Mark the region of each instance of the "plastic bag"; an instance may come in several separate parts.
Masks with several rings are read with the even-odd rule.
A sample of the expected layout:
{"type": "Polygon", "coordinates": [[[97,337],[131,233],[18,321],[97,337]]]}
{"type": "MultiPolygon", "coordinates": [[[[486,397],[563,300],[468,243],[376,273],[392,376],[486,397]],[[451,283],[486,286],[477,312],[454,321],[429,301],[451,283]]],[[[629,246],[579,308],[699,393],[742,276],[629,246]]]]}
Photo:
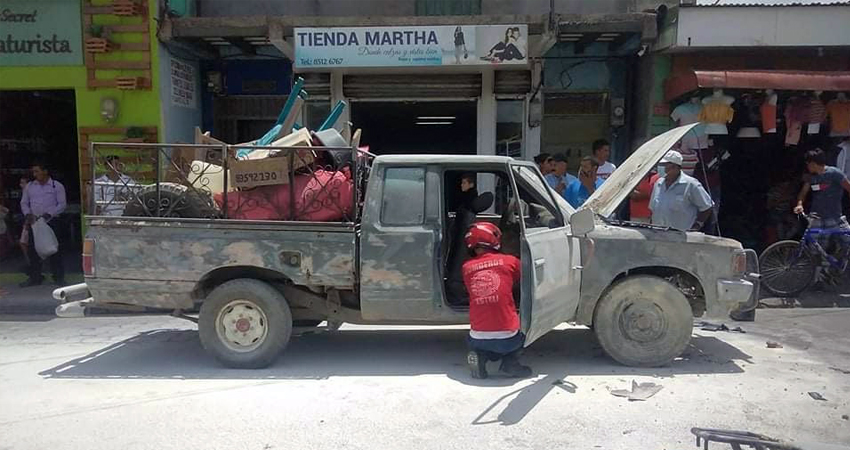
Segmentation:
{"type": "Polygon", "coordinates": [[[58,241],[53,231],[43,218],[39,218],[32,227],[35,249],[38,255],[43,259],[47,259],[58,251],[58,241]]]}

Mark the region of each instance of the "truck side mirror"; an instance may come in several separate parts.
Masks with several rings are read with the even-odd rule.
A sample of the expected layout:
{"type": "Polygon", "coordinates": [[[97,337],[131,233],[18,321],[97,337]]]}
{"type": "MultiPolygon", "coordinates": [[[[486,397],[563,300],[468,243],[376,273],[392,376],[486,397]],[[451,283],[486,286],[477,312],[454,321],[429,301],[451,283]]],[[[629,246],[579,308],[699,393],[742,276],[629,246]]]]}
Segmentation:
{"type": "Polygon", "coordinates": [[[581,209],[571,215],[569,221],[571,229],[571,234],[575,236],[583,236],[589,233],[595,229],[595,214],[591,209],[585,208],[586,209],[581,209]]]}

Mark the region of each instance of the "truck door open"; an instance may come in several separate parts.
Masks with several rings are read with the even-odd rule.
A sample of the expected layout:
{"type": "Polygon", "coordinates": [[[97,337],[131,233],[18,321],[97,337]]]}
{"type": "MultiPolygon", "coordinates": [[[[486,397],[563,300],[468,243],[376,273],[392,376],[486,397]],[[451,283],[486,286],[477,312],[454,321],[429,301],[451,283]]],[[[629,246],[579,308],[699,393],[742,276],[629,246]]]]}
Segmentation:
{"type": "Polygon", "coordinates": [[[557,200],[533,166],[524,164],[514,164],[511,169],[523,210],[523,220],[519,220],[521,232],[522,283],[521,318],[522,329],[526,336],[525,346],[527,346],[560,324],[573,319],[578,306],[581,276],[579,239],[570,236],[569,226],[565,221],[566,207],[557,200]]]}
{"type": "MultiPolygon", "coordinates": [[[[380,166],[377,173],[370,179],[362,223],[360,265],[360,283],[361,311],[364,318],[370,320],[411,320],[431,318],[435,307],[442,299],[440,272],[436,266],[434,254],[439,238],[439,223],[431,218],[437,216],[439,194],[433,192],[426,198],[426,170],[425,166],[413,167],[380,166]]],[[[428,185],[439,190],[439,177],[429,177],[428,185]]]]}

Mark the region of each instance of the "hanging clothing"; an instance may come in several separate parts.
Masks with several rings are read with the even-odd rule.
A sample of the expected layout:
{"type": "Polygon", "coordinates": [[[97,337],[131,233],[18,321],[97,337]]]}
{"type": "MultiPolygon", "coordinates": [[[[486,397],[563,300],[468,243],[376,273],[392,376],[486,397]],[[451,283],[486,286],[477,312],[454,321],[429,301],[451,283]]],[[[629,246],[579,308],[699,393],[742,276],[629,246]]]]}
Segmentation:
{"type": "Polygon", "coordinates": [[[826,122],[827,117],[827,113],[826,108],[822,101],[816,98],[811,98],[809,102],[808,118],[807,123],[822,123],[826,122]]]}
{"type": "Polygon", "coordinates": [[[807,122],[808,124],[807,134],[818,134],[820,131],[820,125],[825,122],[826,122],[827,114],[825,106],[822,101],[817,98],[811,98],[809,104],[809,113],[807,122]]]}
{"type": "Polygon", "coordinates": [[[699,120],[706,123],[705,130],[706,134],[711,135],[717,134],[724,135],[728,133],[726,125],[731,122],[734,116],[734,111],[731,106],[721,101],[713,101],[705,104],[699,114],[699,120]]]}
{"type": "Polygon", "coordinates": [[[683,172],[691,176],[693,176],[694,171],[699,161],[699,158],[697,152],[698,150],[684,148],[684,142],[682,148],[680,148],[680,152],[683,158],[681,169],[683,172]]]}
{"type": "MultiPolygon", "coordinates": [[[[685,125],[700,122],[700,113],[704,107],[700,103],[686,102],[676,107],[672,112],[670,117],[681,125],[685,125]]],[[[707,137],[704,124],[700,124],[684,136],[681,141],[683,150],[691,150],[708,148],[707,137]]]]}
{"type": "Polygon", "coordinates": [[[830,120],[831,136],[850,136],[850,101],[840,101],[836,99],[829,102],[826,107],[827,113],[830,120]]]}
{"type": "Polygon", "coordinates": [[[795,145],[799,144],[803,123],[809,120],[809,113],[810,103],[807,98],[794,97],[789,100],[784,113],[786,120],[786,124],[787,130],[786,134],[785,145],[795,145]]]}
{"type": "Polygon", "coordinates": [[[771,99],[769,96],[760,107],[760,111],[762,127],[762,132],[767,133],[776,133],[777,125],[777,106],[775,102],[771,103],[771,99]]]}

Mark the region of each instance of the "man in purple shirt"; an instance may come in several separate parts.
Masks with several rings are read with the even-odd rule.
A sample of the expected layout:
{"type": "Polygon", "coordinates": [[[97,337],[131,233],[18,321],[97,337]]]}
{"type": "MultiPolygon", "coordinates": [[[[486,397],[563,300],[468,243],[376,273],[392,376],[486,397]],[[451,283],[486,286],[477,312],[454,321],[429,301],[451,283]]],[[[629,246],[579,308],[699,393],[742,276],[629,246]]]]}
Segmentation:
{"type": "Polygon", "coordinates": [[[43,280],[42,271],[42,261],[35,251],[34,238],[31,227],[39,218],[43,218],[53,230],[59,242],[59,251],[49,258],[52,273],[55,284],[64,286],[64,268],[62,260],[62,244],[61,239],[62,233],[60,216],[66,208],[66,195],[64,186],[59,182],[52,179],[45,165],[41,163],[32,163],[32,172],[34,180],[29,183],[23,193],[21,200],[21,208],[26,218],[26,226],[30,227],[29,240],[29,279],[20,286],[27,287],[41,284],[43,280]]]}

